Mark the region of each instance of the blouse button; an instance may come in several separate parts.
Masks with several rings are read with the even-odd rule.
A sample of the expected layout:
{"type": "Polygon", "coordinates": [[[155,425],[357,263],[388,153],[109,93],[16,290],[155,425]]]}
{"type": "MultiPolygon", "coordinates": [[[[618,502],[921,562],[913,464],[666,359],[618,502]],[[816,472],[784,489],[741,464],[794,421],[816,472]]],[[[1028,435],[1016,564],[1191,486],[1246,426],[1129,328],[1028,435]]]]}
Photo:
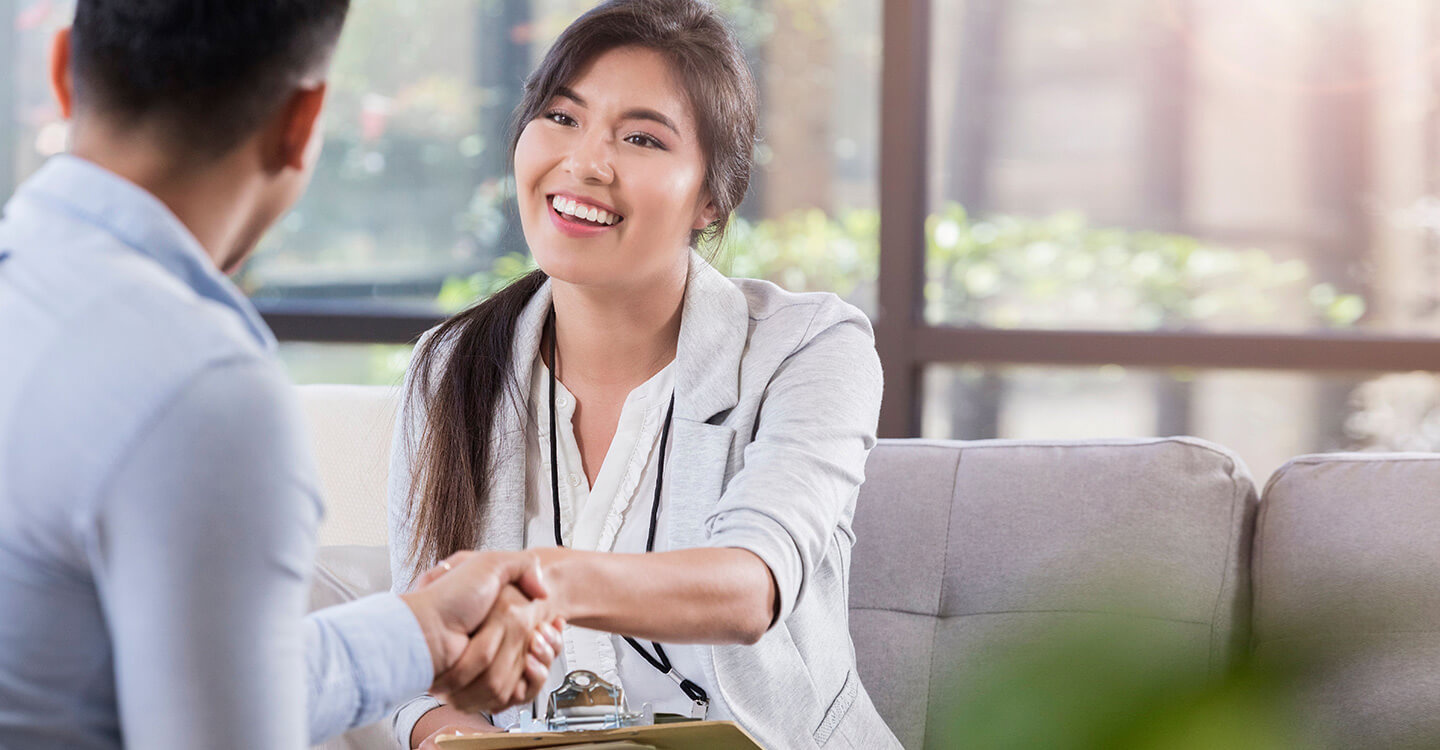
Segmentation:
{"type": "Polygon", "coordinates": [[[579,487],[579,479],[577,475],[571,472],[568,477],[568,481],[572,487],[579,487]]]}
{"type": "Polygon", "coordinates": [[[562,395],[557,397],[557,405],[561,407],[566,407],[569,405],[568,398],[562,395]]]}

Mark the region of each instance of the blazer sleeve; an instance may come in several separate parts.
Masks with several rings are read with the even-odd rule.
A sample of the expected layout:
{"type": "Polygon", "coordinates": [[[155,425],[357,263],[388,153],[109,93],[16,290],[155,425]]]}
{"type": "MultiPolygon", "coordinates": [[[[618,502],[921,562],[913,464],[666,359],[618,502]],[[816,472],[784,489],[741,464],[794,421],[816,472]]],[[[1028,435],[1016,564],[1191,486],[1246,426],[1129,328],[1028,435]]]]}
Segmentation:
{"type": "Polygon", "coordinates": [[[864,463],[875,444],[883,379],[870,322],[857,310],[836,300],[834,305],[820,306],[799,346],[781,362],[767,386],[759,409],[754,437],[743,451],[743,467],[732,477],[706,524],[707,546],[743,548],[752,551],[767,564],[775,578],[781,603],[777,623],[786,619],[800,600],[836,529],[864,479],[864,463]]]}

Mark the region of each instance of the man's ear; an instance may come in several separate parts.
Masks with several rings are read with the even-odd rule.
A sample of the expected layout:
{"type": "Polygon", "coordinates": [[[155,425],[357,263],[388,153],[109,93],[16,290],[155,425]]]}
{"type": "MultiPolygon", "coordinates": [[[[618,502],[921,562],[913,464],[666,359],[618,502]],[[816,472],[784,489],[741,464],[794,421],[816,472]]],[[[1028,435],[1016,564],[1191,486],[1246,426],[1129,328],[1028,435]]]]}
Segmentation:
{"type": "Polygon", "coordinates": [[[67,27],[58,30],[52,40],[50,63],[50,80],[53,94],[60,108],[62,118],[69,120],[73,112],[73,82],[71,72],[70,46],[71,28],[67,27]]]}
{"type": "Polygon", "coordinates": [[[327,89],[324,81],[316,84],[295,90],[272,122],[271,132],[270,167],[277,170],[288,168],[300,170],[307,167],[308,151],[319,124],[327,89]]]}

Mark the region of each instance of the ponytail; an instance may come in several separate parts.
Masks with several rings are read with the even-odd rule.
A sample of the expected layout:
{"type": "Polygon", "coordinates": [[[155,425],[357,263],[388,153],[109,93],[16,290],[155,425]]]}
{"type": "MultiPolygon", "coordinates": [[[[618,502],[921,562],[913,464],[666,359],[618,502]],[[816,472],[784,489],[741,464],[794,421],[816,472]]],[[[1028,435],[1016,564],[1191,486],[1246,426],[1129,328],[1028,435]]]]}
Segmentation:
{"type": "Polygon", "coordinates": [[[414,454],[408,501],[414,525],[410,548],[415,577],[455,552],[474,548],[478,542],[480,509],[488,501],[490,438],[505,387],[518,394],[520,384],[513,382],[511,359],[517,319],[548,277],[538,269],[514,281],[484,301],[444,322],[417,350],[406,403],[424,416],[419,448],[414,454]]]}

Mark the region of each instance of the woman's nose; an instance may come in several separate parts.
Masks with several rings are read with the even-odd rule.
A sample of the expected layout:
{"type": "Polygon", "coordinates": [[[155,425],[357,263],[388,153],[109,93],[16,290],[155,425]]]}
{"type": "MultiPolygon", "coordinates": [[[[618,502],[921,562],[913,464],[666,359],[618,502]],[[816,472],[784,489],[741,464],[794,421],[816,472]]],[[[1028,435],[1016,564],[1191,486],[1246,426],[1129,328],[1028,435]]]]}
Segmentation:
{"type": "Polygon", "coordinates": [[[569,154],[567,160],[567,168],[576,179],[593,184],[607,184],[614,180],[613,163],[614,148],[607,136],[597,135],[583,138],[569,154]]]}

